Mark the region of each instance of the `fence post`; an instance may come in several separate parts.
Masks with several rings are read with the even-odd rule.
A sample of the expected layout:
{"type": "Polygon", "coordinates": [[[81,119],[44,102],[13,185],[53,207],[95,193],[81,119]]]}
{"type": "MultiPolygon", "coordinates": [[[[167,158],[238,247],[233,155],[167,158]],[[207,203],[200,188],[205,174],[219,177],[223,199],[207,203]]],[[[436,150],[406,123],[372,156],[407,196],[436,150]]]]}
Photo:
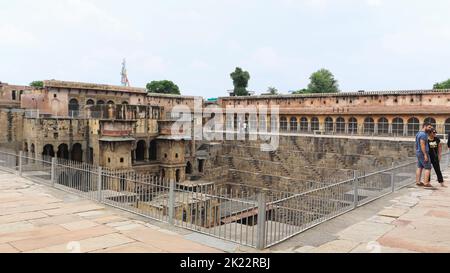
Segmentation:
{"type": "Polygon", "coordinates": [[[18,164],[19,164],[18,168],[19,176],[22,176],[23,172],[23,153],[24,152],[20,151],[19,152],[18,158],[19,156],[18,164]]]}
{"type": "Polygon", "coordinates": [[[393,194],[395,191],[395,185],[394,168],[391,172],[391,186],[392,188],[391,189],[393,194]]]}
{"type": "Polygon", "coordinates": [[[56,167],[56,157],[53,157],[51,161],[51,181],[52,187],[55,187],[56,179],[55,175],[56,175],[55,171],[56,167]]]}
{"type": "Polygon", "coordinates": [[[356,171],[354,171],[354,186],[353,184],[354,190],[354,207],[355,209],[358,208],[359,198],[359,190],[358,192],[359,187],[358,186],[359,182],[359,178],[357,176],[356,171]]]}
{"type": "Polygon", "coordinates": [[[102,200],[102,167],[98,167],[98,175],[97,182],[98,200],[101,204],[102,200]]]}
{"type": "Polygon", "coordinates": [[[265,240],[266,230],[266,197],[264,192],[260,192],[257,196],[258,203],[258,207],[257,228],[257,243],[256,247],[261,250],[265,249],[266,244],[265,240]]]}
{"type": "Polygon", "coordinates": [[[169,196],[168,213],[168,220],[169,224],[174,225],[174,219],[175,201],[175,182],[174,180],[170,180],[169,196]]]}
{"type": "Polygon", "coordinates": [[[391,184],[391,190],[393,194],[395,191],[395,177],[394,172],[395,164],[396,163],[392,162],[392,169],[390,174],[391,184]]]}

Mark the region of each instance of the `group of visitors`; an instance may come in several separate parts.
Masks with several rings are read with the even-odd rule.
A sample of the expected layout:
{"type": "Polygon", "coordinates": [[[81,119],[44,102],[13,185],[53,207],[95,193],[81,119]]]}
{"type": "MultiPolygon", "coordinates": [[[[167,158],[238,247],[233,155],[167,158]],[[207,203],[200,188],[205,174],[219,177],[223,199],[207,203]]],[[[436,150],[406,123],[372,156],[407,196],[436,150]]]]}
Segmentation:
{"type": "MultiPolygon", "coordinates": [[[[425,123],[421,131],[417,134],[416,139],[416,154],[418,161],[418,167],[416,175],[416,182],[417,186],[423,187],[427,189],[435,189],[431,183],[431,172],[433,168],[438,178],[439,184],[443,187],[447,187],[444,181],[440,165],[442,158],[442,145],[441,141],[437,135],[436,129],[429,123],[425,123]],[[422,174],[424,174],[424,180],[425,181],[421,182],[422,174]]],[[[448,143],[448,147],[450,150],[450,140],[448,143]]]]}

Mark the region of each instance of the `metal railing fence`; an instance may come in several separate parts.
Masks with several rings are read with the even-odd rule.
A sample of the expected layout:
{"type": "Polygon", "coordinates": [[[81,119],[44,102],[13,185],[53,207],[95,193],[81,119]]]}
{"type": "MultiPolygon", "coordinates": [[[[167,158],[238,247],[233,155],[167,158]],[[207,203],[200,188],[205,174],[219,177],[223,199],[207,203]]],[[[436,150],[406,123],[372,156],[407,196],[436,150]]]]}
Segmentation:
{"type": "MultiPolygon", "coordinates": [[[[240,184],[194,184],[176,183],[156,176],[139,174],[133,171],[114,170],[84,163],[22,152],[18,154],[14,152],[0,151],[0,169],[88,199],[152,219],[239,244],[261,249],[273,246],[318,225],[414,183],[416,163],[412,162],[368,174],[360,175],[356,171],[353,178],[338,183],[328,184],[299,193],[286,192],[249,186],[240,184]]],[[[448,169],[450,154],[444,154],[441,168],[448,169]]]]}

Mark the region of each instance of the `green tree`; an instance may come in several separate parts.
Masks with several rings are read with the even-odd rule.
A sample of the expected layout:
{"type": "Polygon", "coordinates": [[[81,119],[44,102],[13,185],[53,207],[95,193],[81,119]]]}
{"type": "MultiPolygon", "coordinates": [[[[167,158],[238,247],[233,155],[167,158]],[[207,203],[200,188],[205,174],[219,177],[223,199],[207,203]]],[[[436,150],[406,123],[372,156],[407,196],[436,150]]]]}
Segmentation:
{"type": "Polygon", "coordinates": [[[30,83],[31,88],[32,87],[39,88],[43,88],[44,86],[44,85],[43,81],[34,81],[30,83]]]}
{"type": "Polygon", "coordinates": [[[161,81],[151,81],[153,82],[147,84],[146,86],[147,90],[149,93],[168,94],[180,95],[181,93],[179,87],[171,81],[165,80],[161,81]]]}
{"type": "Polygon", "coordinates": [[[334,77],[334,76],[330,71],[325,69],[322,69],[318,71],[313,73],[310,78],[311,81],[309,85],[308,84],[308,89],[310,93],[338,93],[339,91],[339,87],[338,82],[334,77]]]}
{"type": "Polygon", "coordinates": [[[443,82],[437,83],[435,84],[433,88],[436,90],[441,89],[450,89],[450,79],[447,79],[449,80],[443,82]]]}
{"type": "Polygon", "coordinates": [[[279,91],[274,87],[269,87],[267,91],[268,94],[273,95],[278,95],[279,93],[279,91]]]}
{"type": "Polygon", "coordinates": [[[301,89],[293,94],[299,94],[322,93],[336,93],[340,92],[338,82],[330,71],[326,69],[322,69],[315,72],[310,76],[310,82],[307,89],[301,89]]]}
{"type": "Polygon", "coordinates": [[[251,77],[250,76],[249,72],[245,71],[244,72],[241,68],[237,67],[234,72],[230,74],[231,79],[232,77],[234,88],[234,95],[237,96],[248,96],[249,92],[247,91],[248,83],[251,77]]]}
{"type": "Polygon", "coordinates": [[[311,93],[308,89],[304,88],[304,89],[299,90],[293,93],[294,94],[307,94],[311,93]]]}

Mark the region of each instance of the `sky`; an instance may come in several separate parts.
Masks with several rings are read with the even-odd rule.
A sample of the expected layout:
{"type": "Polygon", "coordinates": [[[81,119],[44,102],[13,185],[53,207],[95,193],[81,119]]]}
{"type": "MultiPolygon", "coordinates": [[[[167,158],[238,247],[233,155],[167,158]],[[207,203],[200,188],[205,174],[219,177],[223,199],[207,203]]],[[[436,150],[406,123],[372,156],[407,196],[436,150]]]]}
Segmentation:
{"type": "Polygon", "coordinates": [[[143,87],[152,80],[173,80],[185,95],[196,95],[208,98],[223,96],[233,87],[230,74],[238,65],[251,73],[249,89],[262,93],[272,86],[283,93],[307,87],[311,73],[322,68],[329,69],[338,80],[342,91],[428,89],[435,83],[450,78],[450,1],[444,0],[218,0],[162,0],[158,1],[130,0],[0,0],[0,81],[16,84],[27,84],[35,80],[51,79],[120,85],[121,59],[126,58],[131,86],[143,87]]]}

